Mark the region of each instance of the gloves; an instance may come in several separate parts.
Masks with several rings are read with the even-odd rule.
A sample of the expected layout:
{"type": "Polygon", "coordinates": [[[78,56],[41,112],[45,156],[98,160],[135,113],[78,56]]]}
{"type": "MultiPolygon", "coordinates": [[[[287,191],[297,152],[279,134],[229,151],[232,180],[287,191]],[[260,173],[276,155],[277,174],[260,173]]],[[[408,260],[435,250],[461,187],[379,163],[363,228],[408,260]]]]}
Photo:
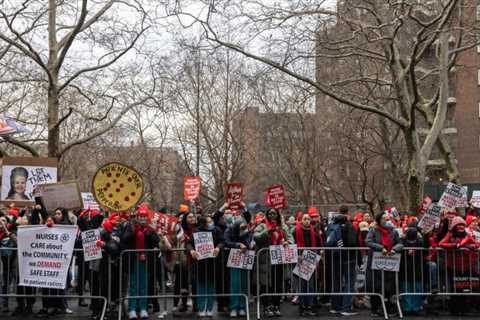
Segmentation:
{"type": "Polygon", "coordinates": [[[97,240],[96,242],[96,246],[100,248],[103,248],[105,246],[105,242],[101,240],[97,240]]]}

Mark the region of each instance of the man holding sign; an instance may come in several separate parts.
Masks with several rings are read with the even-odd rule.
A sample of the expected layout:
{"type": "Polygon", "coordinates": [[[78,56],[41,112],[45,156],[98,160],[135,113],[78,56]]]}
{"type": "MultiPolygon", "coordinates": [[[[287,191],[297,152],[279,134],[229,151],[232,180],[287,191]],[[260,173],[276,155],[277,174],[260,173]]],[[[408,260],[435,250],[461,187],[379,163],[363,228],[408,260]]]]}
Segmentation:
{"type": "Polygon", "coordinates": [[[223,248],[224,242],[223,234],[215,227],[211,218],[204,216],[198,217],[197,229],[192,235],[186,244],[186,250],[190,255],[194,262],[192,271],[194,275],[193,280],[197,287],[197,294],[199,295],[196,299],[197,308],[199,317],[211,317],[213,313],[214,300],[212,295],[215,294],[214,280],[215,274],[215,259],[223,248]]]}

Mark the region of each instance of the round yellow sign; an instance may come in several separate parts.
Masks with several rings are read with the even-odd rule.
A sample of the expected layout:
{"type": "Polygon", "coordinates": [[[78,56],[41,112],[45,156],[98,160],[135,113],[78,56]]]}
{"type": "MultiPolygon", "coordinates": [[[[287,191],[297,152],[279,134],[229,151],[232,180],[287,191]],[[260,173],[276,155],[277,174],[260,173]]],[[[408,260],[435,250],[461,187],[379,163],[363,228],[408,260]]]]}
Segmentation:
{"type": "Polygon", "coordinates": [[[93,195],[99,204],[107,207],[112,210],[119,211],[127,210],[135,206],[141,199],[143,192],[144,184],[141,175],[135,170],[122,164],[116,163],[109,163],[98,169],[93,179],[93,195]]]}

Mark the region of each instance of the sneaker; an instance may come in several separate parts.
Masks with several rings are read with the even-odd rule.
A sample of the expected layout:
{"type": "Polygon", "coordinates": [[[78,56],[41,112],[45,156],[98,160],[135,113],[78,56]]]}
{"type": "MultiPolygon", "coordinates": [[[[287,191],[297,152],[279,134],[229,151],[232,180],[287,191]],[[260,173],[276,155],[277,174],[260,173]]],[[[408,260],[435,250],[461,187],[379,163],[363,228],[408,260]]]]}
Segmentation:
{"type": "Polygon", "coordinates": [[[149,317],[148,312],[145,310],[141,310],[140,313],[140,318],[143,319],[148,319],[149,317]]]}
{"type": "Polygon", "coordinates": [[[64,312],[64,314],[73,314],[73,311],[71,309],[67,308],[63,310],[64,312]]]}
{"type": "Polygon", "coordinates": [[[347,311],[339,313],[343,316],[349,317],[350,316],[354,316],[358,314],[359,313],[351,312],[352,311],[346,312],[347,311]]]}
{"type": "Polygon", "coordinates": [[[274,316],[279,317],[281,317],[282,313],[281,315],[280,308],[277,306],[275,306],[273,310],[274,316]]]}
{"type": "Polygon", "coordinates": [[[311,307],[307,307],[306,309],[305,307],[303,314],[306,316],[317,316],[317,314],[311,307]]]}
{"type": "Polygon", "coordinates": [[[298,296],[294,296],[291,302],[292,302],[293,305],[298,305],[300,301],[298,296]]]}
{"type": "Polygon", "coordinates": [[[239,316],[241,317],[245,317],[246,315],[246,311],[244,310],[240,310],[238,313],[239,316]]]}
{"type": "Polygon", "coordinates": [[[269,306],[265,308],[264,312],[265,316],[270,317],[274,317],[274,313],[273,310],[271,306],[269,306]]]}
{"type": "Polygon", "coordinates": [[[212,318],[213,316],[213,312],[211,311],[207,311],[206,314],[207,317],[212,318]]]}
{"type": "Polygon", "coordinates": [[[129,312],[129,318],[130,320],[135,319],[137,319],[137,314],[135,310],[133,310],[129,312]]]}
{"type": "Polygon", "coordinates": [[[197,315],[198,317],[202,318],[206,317],[206,312],[204,311],[200,312],[198,312],[197,315]]]}
{"type": "Polygon", "coordinates": [[[162,311],[164,312],[160,312],[157,316],[157,319],[164,319],[165,317],[168,313],[166,311],[162,311]]]}
{"type": "Polygon", "coordinates": [[[232,310],[230,313],[230,318],[235,318],[239,315],[238,314],[236,310],[232,310]]]}
{"type": "Polygon", "coordinates": [[[332,309],[328,311],[330,312],[329,313],[333,314],[337,314],[340,312],[333,309],[332,309]]]}

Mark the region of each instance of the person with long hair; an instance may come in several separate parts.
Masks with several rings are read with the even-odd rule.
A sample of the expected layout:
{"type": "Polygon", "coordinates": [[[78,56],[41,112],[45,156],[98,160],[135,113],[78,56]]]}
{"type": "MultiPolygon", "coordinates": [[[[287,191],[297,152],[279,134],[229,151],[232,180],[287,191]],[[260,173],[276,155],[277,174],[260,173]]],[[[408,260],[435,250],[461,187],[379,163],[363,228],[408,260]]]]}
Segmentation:
{"type": "Polygon", "coordinates": [[[28,178],[28,172],[25,168],[21,167],[16,167],[11,171],[10,178],[10,189],[7,196],[6,200],[30,200],[30,198],[25,194],[26,190],[26,186],[28,178]]]}

